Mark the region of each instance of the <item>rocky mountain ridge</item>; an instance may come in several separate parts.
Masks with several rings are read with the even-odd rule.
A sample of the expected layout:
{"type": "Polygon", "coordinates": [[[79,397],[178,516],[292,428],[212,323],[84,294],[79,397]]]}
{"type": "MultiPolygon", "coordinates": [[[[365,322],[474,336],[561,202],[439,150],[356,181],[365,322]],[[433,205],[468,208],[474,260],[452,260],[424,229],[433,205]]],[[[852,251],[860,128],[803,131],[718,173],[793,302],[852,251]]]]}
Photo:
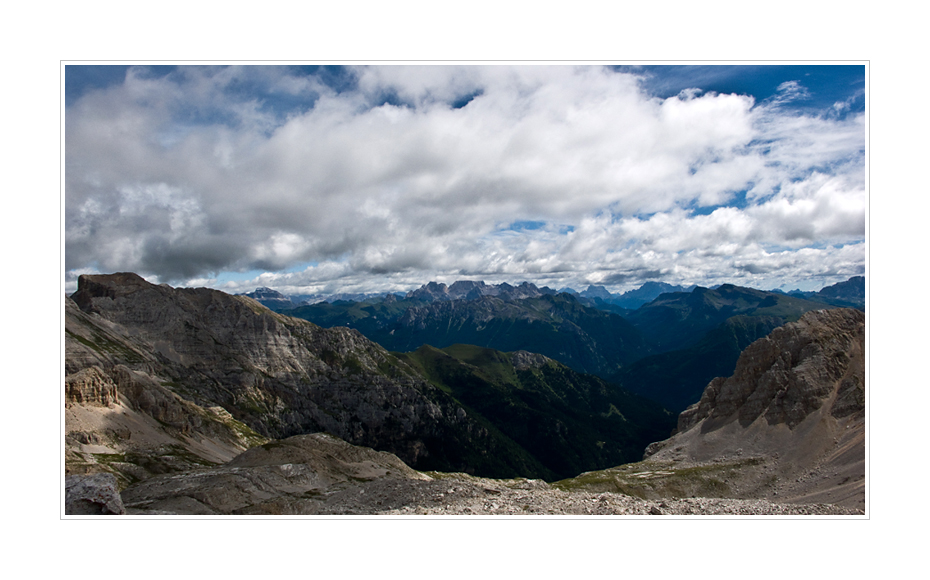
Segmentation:
{"type": "Polygon", "coordinates": [[[507,300],[490,294],[466,299],[470,292],[491,287],[483,283],[459,283],[456,292],[450,292],[444,285],[430,284],[420,290],[443,294],[444,299],[404,299],[374,303],[341,302],[311,305],[283,312],[327,327],[342,326],[353,328],[391,351],[410,352],[426,344],[442,349],[455,344],[472,344],[508,352],[523,350],[541,353],[580,372],[595,374],[678,412],[697,400],[708,380],[731,372],[742,349],[781,324],[798,319],[805,311],[835,307],[828,304],[782,294],[726,285],[716,289],[696,288],[689,292],[665,293],[635,311],[614,312],[603,300],[578,298],[565,293],[507,300]]]}
{"type": "MultiPolygon", "coordinates": [[[[109,377],[112,384],[125,384],[124,397],[138,391],[138,401],[129,400],[126,405],[155,421],[176,418],[179,429],[202,409],[225,408],[233,420],[255,430],[255,437],[278,438],[324,430],[350,442],[389,451],[420,469],[483,470],[487,464],[517,463],[509,467],[519,473],[522,459],[494,451],[508,443],[471,418],[452,398],[423,379],[412,369],[357,332],[346,328],[324,329],[308,322],[277,315],[249,298],[207,289],[177,289],[149,284],[133,273],[81,277],[78,290],[66,304],[66,372],[69,378],[83,371],[109,377]],[[191,415],[178,412],[178,406],[195,405],[191,415]],[[466,455],[480,463],[467,463],[466,455]]],[[[77,391],[91,395],[95,388],[92,381],[77,391]]]]}
{"type": "Polygon", "coordinates": [[[516,286],[505,283],[490,286],[482,281],[456,281],[450,287],[443,283],[430,282],[417,289],[407,293],[405,298],[415,300],[425,301],[474,300],[486,296],[492,296],[509,301],[555,294],[554,290],[546,287],[540,288],[529,282],[523,282],[516,286]]]}
{"type": "Polygon", "coordinates": [[[479,404],[467,393],[437,382],[410,359],[389,353],[348,327],[327,329],[273,312],[249,298],[207,289],[183,289],[152,285],[132,273],[81,277],[78,290],[66,303],[66,387],[68,394],[70,469],[74,474],[109,469],[127,483],[164,471],[222,462],[260,440],[324,431],[355,444],[391,452],[418,469],[450,470],[496,477],[522,475],[550,479],[604,466],[639,454],[645,445],[666,432],[667,413],[648,401],[642,401],[592,377],[582,377],[550,360],[543,371],[515,367],[541,357],[533,353],[519,354],[511,365],[507,353],[494,353],[492,365],[505,361],[511,375],[526,374],[533,381],[515,386],[488,382],[474,374],[472,386],[486,385],[488,396],[479,404]],[[606,389],[612,395],[589,397],[584,411],[611,427],[612,436],[579,438],[574,431],[590,431],[588,421],[548,416],[547,410],[579,385],[593,383],[597,393],[606,389]],[[191,443],[216,421],[229,427],[228,445],[220,452],[218,443],[191,443]],[[143,449],[113,436],[143,429],[152,443],[143,449]],[[504,392],[516,415],[492,413],[487,406],[504,392]],[[581,439],[593,448],[573,458],[558,457],[581,439]],[[553,437],[558,451],[532,447],[533,442],[553,437]],[[543,451],[548,461],[563,467],[545,467],[541,461],[543,451]],[[554,383],[542,376],[554,367],[554,383]],[[146,453],[158,456],[157,463],[144,458],[146,453]],[[528,429],[537,437],[517,436],[528,429]],[[658,416],[658,428],[647,424],[658,416]]]}
{"type": "Polygon", "coordinates": [[[718,377],[708,384],[700,401],[680,414],[676,433],[668,440],[651,445],[646,452],[648,462],[692,468],[711,468],[730,461],[755,462],[752,468],[740,471],[743,493],[768,493],[797,502],[825,502],[865,509],[865,424],[866,389],[865,366],[865,315],[854,308],[808,312],[799,321],[782,326],[744,350],[731,377],[718,377]]]}

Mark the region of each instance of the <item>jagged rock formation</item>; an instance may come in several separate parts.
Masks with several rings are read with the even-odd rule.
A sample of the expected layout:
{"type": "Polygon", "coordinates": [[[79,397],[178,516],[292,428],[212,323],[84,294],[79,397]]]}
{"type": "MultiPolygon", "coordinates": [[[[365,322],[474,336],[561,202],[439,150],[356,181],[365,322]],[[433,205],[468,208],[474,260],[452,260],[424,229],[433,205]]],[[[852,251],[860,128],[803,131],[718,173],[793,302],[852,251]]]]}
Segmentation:
{"type": "Polygon", "coordinates": [[[473,300],[486,296],[491,296],[509,301],[555,294],[553,290],[547,287],[539,288],[530,282],[524,282],[516,286],[505,283],[490,286],[482,281],[456,281],[450,287],[443,283],[429,282],[418,289],[407,293],[406,299],[430,302],[437,301],[462,300],[473,300]]]}
{"type": "Polygon", "coordinates": [[[65,403],[67,408],[76,404],[93,406],[108,407],[116,404],[118,399],[117,386],[111,378],[97,366],[90,366],[66,377],[65,382],[65,403]]]}
{"type": "Polygon", "coordinates": [[[743,466],[720,491],[738,497],[776,497],[789,502],[827,502],[863,509],[865,504],[865,318],[863,312],[849,308],[810,312],[750,345],[740,357],[732,377],[711,380],[700,401],[681,413],[676,434],[668,440],[651,445],[646,452],[647,461],[664,468],[703,467],[718,472],[730,464],[743,466]]]}
{"type": "Polygon", "coordinates": [[[65,439],[66,475],[102,473],[115,475],[120,486],[158,474],[224,463],[248,448],[267,440],[217,406],[202,406],[183,398],[172,390],[172,377],[151,346],[122,327],[96,315],[83,312],[74,301],[66,298],[65,319],[65,439]]]}

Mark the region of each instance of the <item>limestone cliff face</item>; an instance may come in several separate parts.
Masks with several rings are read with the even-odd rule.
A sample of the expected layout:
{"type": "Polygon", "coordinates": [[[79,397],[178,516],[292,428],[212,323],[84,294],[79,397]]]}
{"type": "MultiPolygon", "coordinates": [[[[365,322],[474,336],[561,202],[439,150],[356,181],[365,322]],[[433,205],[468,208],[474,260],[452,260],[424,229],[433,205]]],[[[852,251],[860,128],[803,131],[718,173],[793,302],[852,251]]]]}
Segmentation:
{"type": "Polygon", "coordinates": [[[838,417],[864,413],[864,352],[865,322],[864,313],[850,309],[812,311],[797,322],[776,329],[768,336],[753,343],[743,352],[731,377],[714,379],[705,390],[699,403],[693,405],[679,416],[678,432],[684,431],[704,420],[703,430],[708,431],[734,418],[745,428],[761,417],[770,425],[784,424],[793,429],[813,412],[829,404],[828,414],[838,417]]]}
{"type": "Polygon", "coordinates": [[[115,404],[117,400],[117,386],[110,377],[98,367],[91,366],[66,377],[65,384],[65,401],[66,407],[76,404],[91,405],[106,407],[115,404]]]}
{"type": "Polygon", "coordinates": [[[123,365],[129,370],[155,376],[164,388],[202,407],[219,406],[266,437],[281,438],[324,430],[350,442],[394,453],[408,463],[422,469],[476,469],[464,455],[476,448],[474,454],[493,453],[497,445],[488,430],[471,420],[456,402],[418,376],[414,371],[356,331],[344,328],[323,329],[309,322],[276,314],[248,297],[230,295],[210,289],[179,289],[149,283],[135,274],[81,276],[71,303],[78,311],[69,315],[66,371],[70,374],[92,365],[105,366],[123,365]]]}
{"type": "Polygon", "coordinates": [[[799,501],[822,501],[864,508],[865,473],[865,314],[853,309],[810,311],[797,322],[784,325],[743,350],[732,377],[714,379],[706,388],[700,401],[681,413],[676,433],[668,440],[650,445],[645,454],[650,461],[669,461],[680,464],[701,465],[754,458],[753,467],[743,471],[743,498],[771,494],[799,501]]]}

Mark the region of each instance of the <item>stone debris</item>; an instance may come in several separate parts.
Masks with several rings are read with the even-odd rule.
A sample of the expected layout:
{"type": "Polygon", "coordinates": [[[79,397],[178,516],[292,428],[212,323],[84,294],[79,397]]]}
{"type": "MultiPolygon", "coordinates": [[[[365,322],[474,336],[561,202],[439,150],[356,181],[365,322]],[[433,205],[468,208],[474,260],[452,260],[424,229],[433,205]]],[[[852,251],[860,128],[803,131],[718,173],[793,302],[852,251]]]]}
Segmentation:
{"type": "Polygon", "coordinates": [[[487,483],[494,480],[475,478],[462,474],[444,474],[442,479],[432,481],[380,480],[366,484],[367,494],[350,498],[347,494],[337,494],[314,507],[317,514],[377,515],[468,515],[472,516],[489,515],[514,516],[555,515],[582,516],[643,515],[862,515],[862,511],[827,504],[813,505],[780,504],[764,500],[744,500],[713,498],[664,499],[659,502],[641,499],[618,493],[602,492],[562,491],[537,480],[501,480],[493,487],[487,483]],[[455,479],[454,491],[448,491],[449,479],[455,479]],[[434,493],[438,489],[448,490],[442,494],[434,493]]]}
{"type": "MultiPolygon", "coordinates": [[[[539,480],[492,480],[461,474],[431,474],[432,480],[382,478],[356,485],[335,486],[310,496],[294,496],[261,503],[235,510],[232,514],[319,515],[448,516],[561,516],[723,515],[785,515],[789,516],[828,515],[862,515],[862,511],[827,504],[811,505],[780,504],[764,500],[746,500],[711,498],[695,498],[646,500],[611,492],[562,491],[539,480]]],[[[127,509],[129,514],[165,514],[165,502],[160,500],[158,511],[145,509],[145,502],[130,503],[127,509]]],[[[172,502],[174,506],[186,505],[176,496],[172,502]]],[[[196,493],[201,500],[207,500],[200,490],[196,493]]]]}
{"type": "Polygon", "coordinates": [[[110,473],[98,473],[87,476],[70,476],[66,477],[65,494],[65,515],[120,515],[126,513],[121,497],[118,491],[116,478],[110,473]]]}

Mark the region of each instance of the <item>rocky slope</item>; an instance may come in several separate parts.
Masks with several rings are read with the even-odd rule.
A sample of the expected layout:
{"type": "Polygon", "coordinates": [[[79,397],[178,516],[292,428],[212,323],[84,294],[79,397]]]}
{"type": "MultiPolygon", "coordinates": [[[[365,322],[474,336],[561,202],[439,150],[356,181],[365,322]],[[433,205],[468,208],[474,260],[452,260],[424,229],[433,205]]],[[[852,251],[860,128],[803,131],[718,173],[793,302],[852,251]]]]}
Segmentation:
{"type": "MultiPolygon", "coordinates": [[[[653,515],[708,514],[856,515],[859,511],[830,505],[785,505],[762,500],[741,500],[710,498],[646,500],[615,492],[567,491],[534,479],[486,479],[460,473],[416,472],[390,454],[353,446],[327,434],[310,434],[274,442],[249,450],[222,467],[154,477],[123,490],[119,508],[131,515],[408,515],[653,515]]],[[[102,512],[102,498],[91,506],[102,512]]],[[[111,501],[108,494],[96,493],[111,501]]]]}
{"type": "Polygon", "coordinates": [[[767,498],[790,503],[822,502],[865,510],[865,316],[861,311],[850,309],[811,311],[797,321],[774,330],[770,335],[751,344],[740,356],[733,376],[717,378],[708,384],[700,401],[681,413],[676,435],[648,447],[644,462],[580,476],[572,482],[572,489],[621,491],[643,497],[678,497],[694,495],[743,498],[767,498]]]}
{"type": "Polygon", "coordinates": [[[171,377],[149,345],[107,320],[81,311],[73,301],[66,299],[65,318],[65,435],[66,475],[108,473],[115,475],[121,486],[159,474],[224,463],[248,448],[268,440],[235,419],[221,407],[213,405],[199,405],[181,397],[170,388],[171,377]]]}
{"type": "MultiPolygon", "coordinates": [[[[203,426],[230,424],[223,448],[209,457],[213,463],[224,462],[243,449],[248,437],[280,438],[324,430],[350,442],[392,452],[414,467],[480,473],[490,465],[507,465],[513,474],[524,470],[521,458],[501,452],[510,443],[469,417],[459,404],[380,347],[349,328],[323,329],[311,323],[278,315],[249,298],[207,289],[181,289],[153,285],[132,273],[80,277],[77,292],[66,303],[66,372],[71,406],[65,420],[75,453],[109,455],[118,463],[134,463],[121,449],[106,445],[124,434],[138,441],[137,431],[148,433],[154,447],[165,446],[167,457],[172,445],[181,445],[178,453],[190,451],[190,445],[177,443],[179,435],[198,440],[206,436],[203,426]],[[171,440],[160,440],[162,427],[172,429],[171,440]],[[255,431],[238,437],[242,423],[255,431]],[[80,445],[104,445],[89,451],[80,445]]],[[[82,456],[72,455],[70,463],[77,474],[82,456]]],[[[190,458],[188,463],[202,460],[202,453],[190,458]]],[[[212,440],[207,447],[215,448],[220,444],[212,440]]],[[[137,470],[139,478],[149,474],[137,470]]]]}

